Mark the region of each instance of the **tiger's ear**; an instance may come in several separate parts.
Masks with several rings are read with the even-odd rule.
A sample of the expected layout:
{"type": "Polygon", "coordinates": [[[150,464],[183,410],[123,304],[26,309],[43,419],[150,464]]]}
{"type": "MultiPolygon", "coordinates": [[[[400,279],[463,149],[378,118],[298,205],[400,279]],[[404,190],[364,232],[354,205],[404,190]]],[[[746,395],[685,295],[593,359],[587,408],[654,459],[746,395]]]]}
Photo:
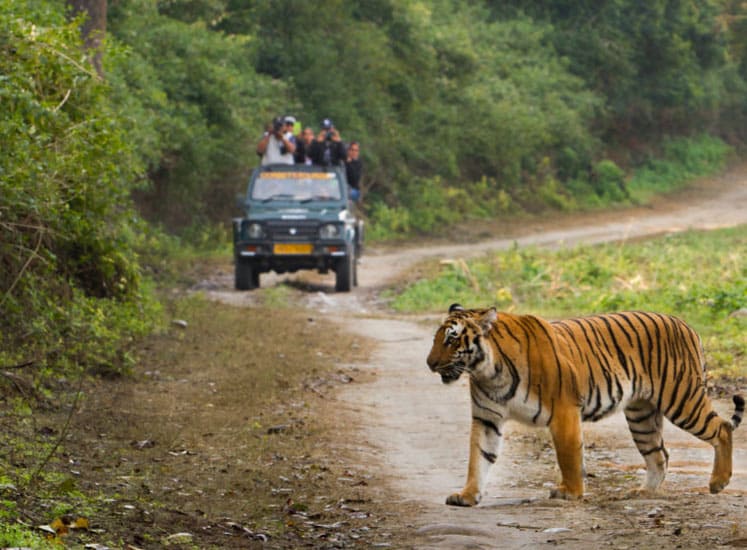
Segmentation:
{"type": "Polygon", "coordinates": [[[478,320],[480,328],[482,329],[483,333],[487,333],[491,328],[493,324],[497,319],[497,311],[495,307],[491,307],[483,312],[480,316],[478,320]]]}
{"type": "Polygon", "coordinates": [[[449,314],[454,312],[457,311],[464,311],[464,307],[457,303],[454,303],[449,307],[448,312],[449,314]]]}

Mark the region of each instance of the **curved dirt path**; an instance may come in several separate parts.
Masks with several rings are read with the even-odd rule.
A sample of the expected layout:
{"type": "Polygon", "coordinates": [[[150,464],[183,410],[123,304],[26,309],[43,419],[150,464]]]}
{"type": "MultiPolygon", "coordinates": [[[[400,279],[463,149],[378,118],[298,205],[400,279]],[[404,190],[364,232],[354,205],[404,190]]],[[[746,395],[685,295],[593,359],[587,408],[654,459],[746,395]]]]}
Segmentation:
{"type": "MultiPolygon", "coordinates": [[[[495,238],[467,244],[444,244],[390,251],[367,251],[359,269],[360,287],[348,294],[333,294],[334,275],[292,277],[305,287],[298,300],[329,318],[343,318],[350,329],[379,341],[370,364],[358,366],[375,372],[374,383],[346,386],[339,397],[347,410],[361,421],[361,437],[380,459],[378,467],[401,498],[397,506],[415,513],[413,540],[416,548],[532,548],[546,543],[577,548],[683,547],[726,545],[747,546],[747,425],[736,432],[734,475],[730,487],[720,495],[709,495],[706,489],[712,461],[712,448],[668,423],[665,436],[671,459],[663,492],[655,498],[624,498],[627,492],[641,485],[644,467],[621,414],[594,424],[584,424],[585,456],[588,473],[585,499],[571,504],[546,498],[557,475],[554,452],[547,430],[534,430],[510,423],[501,454],[491,472],[482,504],[468,510],[444,505],[445,496],[461,488],[466,473],[470,417],[467,381],[445,387],[424,365],[437,321],[398,317],[388,314],[377,299],[378,293],[406,269],[424,258],[470,257],[514,245],[560,246],[628,239],[661,233],[747,224],[747,172],[743,167],[653,208],[638,208],[611,214],[585,216],[514,231],[510,238],[495,238]]],[[[227,291],[228,280],[209,292],[215,299],[247,305],[257,299],[253,294],[227,291]]],[[[724,399],[716,405],[729,418],[733,405],[724,399]]],[[[262,286],[273,285],[280,277],[263,275],[262,286]]]]}

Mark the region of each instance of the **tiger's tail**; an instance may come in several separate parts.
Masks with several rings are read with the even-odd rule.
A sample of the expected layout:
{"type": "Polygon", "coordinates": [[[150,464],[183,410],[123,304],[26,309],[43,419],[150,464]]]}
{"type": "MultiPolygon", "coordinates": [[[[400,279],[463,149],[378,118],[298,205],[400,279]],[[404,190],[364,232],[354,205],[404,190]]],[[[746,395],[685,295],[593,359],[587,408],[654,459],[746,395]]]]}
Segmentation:
{"type": "Polygon", "coordinates": [[[734,395],[733,400],[735,407],[734,413],[732,416],[731,420],[733,428],[736,429],[741,422],[745,408],[745,402],[744,398],[740,395],[734,395]]]}

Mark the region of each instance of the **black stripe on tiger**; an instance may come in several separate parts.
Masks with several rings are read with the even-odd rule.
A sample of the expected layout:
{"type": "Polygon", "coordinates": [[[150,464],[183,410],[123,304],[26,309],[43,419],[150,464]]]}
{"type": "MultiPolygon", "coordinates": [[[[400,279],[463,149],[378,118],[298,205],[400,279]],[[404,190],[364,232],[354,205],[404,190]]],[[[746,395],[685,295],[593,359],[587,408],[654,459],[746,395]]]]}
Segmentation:
{"type": "Polygon", "coordinates": [[[497,455],[493,453],[488,452],[482,449],[480,449],[483,458],[492,464],[497,460],[497,455]]]}
{"type": "Polygon", "coordinates": [[[733,400],[735,407],[735,411],[731,418],[733,428],[736,429],[740,425],[743,415],[745,408],[745,401],[743,397],[739,395],[733,396],[733,400]]]}
{"type": "Polygon", "coordinates": [[[483,425],[486,429],[491,431],[495,433],[498,437],[502,436],[502,435],[498,427],[493,422],[478,416],[473,416],[473,419],[483,425]]]}

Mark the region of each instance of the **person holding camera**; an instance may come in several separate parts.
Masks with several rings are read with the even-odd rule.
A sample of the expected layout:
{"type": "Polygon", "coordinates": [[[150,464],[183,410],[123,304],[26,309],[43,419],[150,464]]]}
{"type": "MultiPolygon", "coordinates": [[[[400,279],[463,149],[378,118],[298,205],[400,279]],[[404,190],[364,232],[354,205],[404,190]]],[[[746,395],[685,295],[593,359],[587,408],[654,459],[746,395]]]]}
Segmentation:
{"type": "Polygon", "coordinates": [[[292,132],[288,132],[286,126],[286,120],[282,117],[276,117],[267,128],[262,138],[256,147],[257,154],[261,156],[261,165],[278,164],[294,164],[294,154],[296,147],[294,142],[292,132]]]}
{"type": "Polygon", "coordinates": [[[346,149],[342,141],[339,133],[330,119],[325,118],[322,122],[320,131],[317,136],[316,140],[312,143],[309,155],[312,160],[313,164],[325,166],[341,165],[345,162],[346,156],[346,149]]]}

